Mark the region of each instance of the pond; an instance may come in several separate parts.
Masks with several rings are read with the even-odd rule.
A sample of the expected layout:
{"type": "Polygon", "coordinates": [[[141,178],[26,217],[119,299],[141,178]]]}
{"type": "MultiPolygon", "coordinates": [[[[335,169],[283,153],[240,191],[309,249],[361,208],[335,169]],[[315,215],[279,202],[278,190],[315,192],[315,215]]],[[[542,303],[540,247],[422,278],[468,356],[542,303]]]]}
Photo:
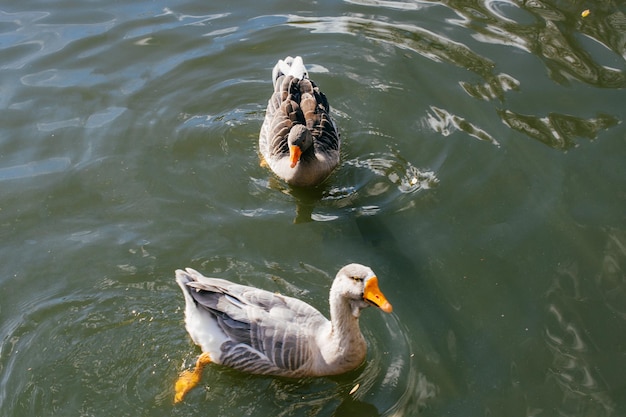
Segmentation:
{"type": "Polygon", "coordinates": [[[0,119],[0,237],[0,415],[5,416],[418,416],[617,416],[626,414],[623,371],[626,364],[626,7],[623,2],[501,1],[385,1],[381,0],[230,2],[185,1],[65,2],[33,1],[0,5],[0,119]],[[367,360],[359,369],[337,377],[294,380],[250,375],[219,366],[206,367],[199,387],[175,406],[173,385],[180,371],[191,368],[200,352],[184,329],[184,298],[174,279],[174,270],[190,266],[205,274],[299,298],[328,314],[328,289],[338,269],[354,261],[371,266],[394,309],[392,315],[368,308],[361,316],[361,327],[368,344],[367,360]],[[259,163],[258,136],[272,88],[271,71],[278,58],[301,55],[311,76],[327,96],[342,138],[341,164],[321,186],[303,189],[289,187],[259,163]]]}

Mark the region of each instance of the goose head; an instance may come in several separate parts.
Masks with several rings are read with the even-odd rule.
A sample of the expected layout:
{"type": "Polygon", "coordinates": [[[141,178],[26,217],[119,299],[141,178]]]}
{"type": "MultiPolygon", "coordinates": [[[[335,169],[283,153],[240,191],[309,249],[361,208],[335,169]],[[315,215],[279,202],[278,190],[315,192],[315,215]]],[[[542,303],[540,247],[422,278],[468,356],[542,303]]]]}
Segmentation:
{"type": "Polygon", "coordinates": [[[304,124],[296,124],[290,129],[288,136],[288,143],[290,155],[290,167],[294,168],[299,161],[301,156],[306,150],[312,146],[313,142],[313,137],[309,129],[304,124]]]}
{"type": "Polygon", "coordinates": [[[392,306],[387,300],[379,288],[378,283],[378,278],[370,268],[366,266],[358,264],[349,264],[341,269],[338,273],[331,288],[331,299],[333,294],[347,300],[354,317],[359,317],[361,310],[369,306],[375,306],[387,313],[392,313],[392,306]]]}

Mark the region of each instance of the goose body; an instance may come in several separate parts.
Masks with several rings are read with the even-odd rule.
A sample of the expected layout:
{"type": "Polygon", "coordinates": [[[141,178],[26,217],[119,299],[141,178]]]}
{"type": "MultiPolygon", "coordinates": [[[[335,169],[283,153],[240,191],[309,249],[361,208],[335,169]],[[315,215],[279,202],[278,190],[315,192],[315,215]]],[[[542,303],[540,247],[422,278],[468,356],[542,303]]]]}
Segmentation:
{"type": "Polygon", "coordinates": [[[329,176],[340,161],[340,140],[337,128],[330,116],[330,108],[326,97],[309,77],[302,58],[298,56],[294,58],[290,57],[278,61],[272,72],[272,79],[274,91],[268,102],[265,118],[259,136],[259,150],[265,162],[274,173],[291,185],[298,186],[312,186],[320,183],[329,176]]]}
{"type": "Polygon", "coordinates": [[[176,271],[176,279],[183,292],[185,300],[185,320],[186,328],[193,341],[200,346],[203,352],[194,371],[184,373],[176,384],[176,401],[180,401],[184,396],[199,380],[202,367],[211,361],[250,373],[294,377],[323,376],[343,373],[356,368],[362,363],[366,355],[366,344],[359,327],[358,320],[362,309],[374,305],[386,312],[392,312],[392,307],[378,288],[378,279],[370,268],[359,264],[349,264],[339,271],[330,289],[330,320],[313,307],[303,301],[252,287],[236,284],[226,280],[206,277],[191,268],[176,271]]]}

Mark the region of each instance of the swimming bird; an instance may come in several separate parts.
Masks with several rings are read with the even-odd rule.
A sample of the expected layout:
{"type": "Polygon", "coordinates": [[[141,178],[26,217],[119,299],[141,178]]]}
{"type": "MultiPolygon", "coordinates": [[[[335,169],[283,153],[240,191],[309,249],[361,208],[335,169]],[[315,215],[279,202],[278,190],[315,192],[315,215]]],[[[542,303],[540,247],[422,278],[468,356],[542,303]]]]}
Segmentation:
{"type": "Polygon", "coordinates": [[[325,180],[339,163],[340,155],[340,139],[338,130],[330,115],[330,108],[326,97],[309,77],[301,57],[289,57],[279,60],[271,72],[274,91],[268,102],[265,118],[260,131],[259,140],[259,150],[263,159],[260,165],[267,165],[279,177],[294,186],[314,186],[325,180]]]}
{"type": "Polygon", "coordinates": [[[223,279],[209,278],[190,268],[176,271],[176,280],[184,295],[186,328],[193,341],[202,348],[202,352],[193,371],[183,371],[175,385],[175,402],[179,402],[199,382],[203,367],[212,362],[250,373],[291,377],[306,377],[335,375],[356,369],[366,358],[366,343],[360,330],[358,320],[362,309],[372,305],[388,313],[392,312],[392,307],[380,290],[377,277],[369,267],[358,264],[349,264],[338,271],[330,290],[330,321],[316,309],[303,301],[264,290],[231,282],[223,279]]]}

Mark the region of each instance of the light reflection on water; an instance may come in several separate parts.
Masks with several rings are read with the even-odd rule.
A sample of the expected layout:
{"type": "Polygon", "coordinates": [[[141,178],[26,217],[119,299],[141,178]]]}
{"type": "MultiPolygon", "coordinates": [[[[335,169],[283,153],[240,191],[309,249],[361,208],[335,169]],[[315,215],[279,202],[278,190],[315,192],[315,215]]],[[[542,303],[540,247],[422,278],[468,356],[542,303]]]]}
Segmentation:
{"type": "MultiPolygon", "coordinates": [[[[518,4],[506,2],[487,2],[466,7],[459,2],[445,2],[461,19],[447,19],[450,23],[472,29],[474,38],[480,42],[513,46],[526,53],[533,53],[545,59],[550,77],[557,82],[565,84],[573,77],[583,82],[606,88],[623,88],[626,84],[623,56],[626,52],[626,41],[614,42],[594,26],[607,23],[592,23],[582,26],[588,39],[594,39],[606,48],[611,48],[615,54],[609,60],[620,68],[613,68],[597,62],[583,49],[580,40],[571,36],[573,28],[553,23],[557,21],[573,20],[573,15],[567,18],[551,5],[537,1],[524,3],[524,14],[513,13],[508,17],[502,15],[503,6],[518,9],[518,4]],[[543,20],[543,27],[537,36],[537,19],[531,19],[529,11],[543,20]],[[476,24],[483,21],[489,23],[484,26],[476,24]]],[[[496,98],[504,102],[507,90],[519,91],[524,86],[514,76],[504,73],[494,74],[495,62],[475,52],[469,44],[449,38],[440,32],[431,31],[416,25],[354,15],[313,19],[290,15],[291,24],[310,28],[313,33],[335,33],[361,35],[376,41],[388,42],[397,48],[408,49],[434,61],[447,63],[471,70],[484,79],[484,85],[474,85],[465,81],[460,82],[467,93],[476,98],[490,100],[496,98]]],[[[592,119],[566,114],[551,114],[525,115],[505,107],[496,111],[504,123],[514,129],[555,149],[567,150],[576,144],[575,137],[595,138],[599,131],[606,130],[618,123],[618,119],[611,115],[601,114],[592,119]],[[537,130],[536,125],[545,125],[537,130]],[[565,127],[563,119],[568,119],[565,127]]],[[[430,124],[434,130],[447,135],[448,129],[440,125],[459,127],[464,118],[448,110],[433,107],[435,114],[451,115],[444,117],[437,116],[439,121],[430,124]]],[[[497,144],[499,143],[489,131],[465,121],[463,130],[471,136],[497,144]]],[[[397,8],[394,2],[364,2],[369,6],[397,8]]],[[[372,86],[387,85],[382,80],[368,80],[372,86]]],[[[621,26],[613,20],[612,34],[621,26]]],[[[438,3],[424,3],[434,7],[438,3]]],[[[429,121],[435,121],[429,114],[429,121]]]]}
{"type": "MultiPolygon", "coordinates": [[[[589,352],[593,348],[589,346],[585,336],[576,322],[570,322],[557,305],[549,305],[547,313],[550,320],[545,332],[545,342],[554,359],[547,374],[547,384],[555,383],[562,389],[562,401],[561,412],[568,414],[572,412],[599,415],[611,415],[616,407],[607,392],[607,388],[594,368],[586,358],[589,352]]],[[[559,280],[573,280],[565,286],[572,286],[571,291],[578,292],[577,271],[564,271],[559,280]]]]}

